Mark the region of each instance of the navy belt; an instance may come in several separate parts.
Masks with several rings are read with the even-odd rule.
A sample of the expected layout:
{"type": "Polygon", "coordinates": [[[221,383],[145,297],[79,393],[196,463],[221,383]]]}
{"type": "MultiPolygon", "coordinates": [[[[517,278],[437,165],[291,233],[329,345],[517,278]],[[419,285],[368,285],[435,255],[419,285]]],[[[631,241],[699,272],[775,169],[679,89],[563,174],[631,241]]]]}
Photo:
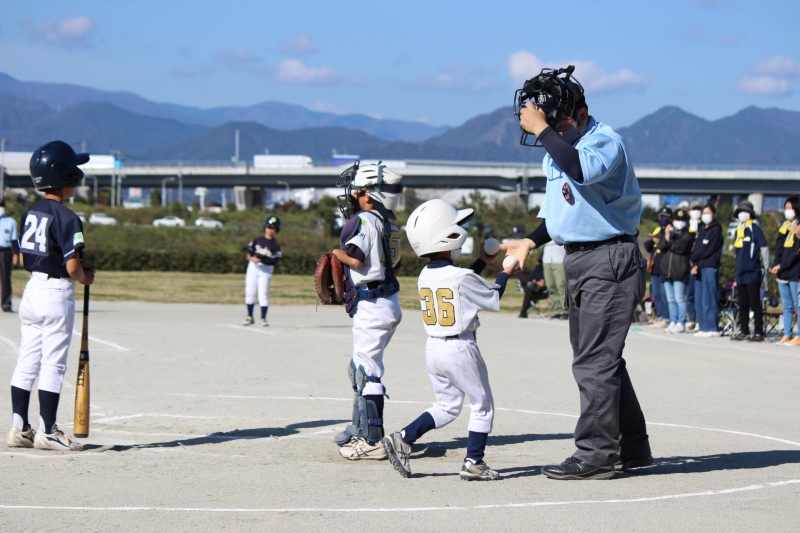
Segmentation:
{"type": "Polygon", "coordinates": [[[398,292],[399,292],[399,284],[396,279],[391,279],[386,281],[378,281],[368,282],[367,285],[368,289],[361,289],[357,290],[359,300],[373,301],[382,298],[386,298],[398,292]]]}
{"type": "Polygon", "coordinates": [[[601,241],[569,243],[564,245],[564,248],[567,254],[570,254],[581,251],[590,251],[602,246],[611,245],[617,243],[636,243],[636,236],[624,234],[601,241]]]}

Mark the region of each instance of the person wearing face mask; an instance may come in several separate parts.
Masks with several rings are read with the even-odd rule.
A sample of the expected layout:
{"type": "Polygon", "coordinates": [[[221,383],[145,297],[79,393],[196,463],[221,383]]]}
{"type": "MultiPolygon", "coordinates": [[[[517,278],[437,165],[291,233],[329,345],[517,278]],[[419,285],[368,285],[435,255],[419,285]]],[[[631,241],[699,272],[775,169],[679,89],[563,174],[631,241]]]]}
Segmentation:
{"type": "Polygon", "coordinates": [[[694,334],[699,337],[714,337],[719,336],[719,292],[718,275],[724,241],[721,225],[716,221],[716,211],[714,206],[709,204],[703,208],[693,251],[690,258],[692,265],[692,274],[695,278],[695,303],[697,314],[699,331],[694,334]]]}
{"type": "MultiPolygon", "coordinates": [[[[669,309],[663,285],[664,281],[661,275],[661,262],[663,255],[657,247],[663,236],[663,227],[659,226],[654,229],[651,233],[648,240],[644,242],[644,247],[647,252],[651,254],[649,265],[650,277],[650,293],[654,303],[656,318],[651,327],[663,329],[668,327],[670,323],[669,318],[669,309]]],[[[668,210],[670,219],[672,215],[671,209],[665,207],[661,211],[668,210]]]]}
{"type": "Polygon", "coordinates": [[[739,332],[731,336],[732,341],[748,340],[754,342],[763,342],[763,311],[761,301],[760,291],[764,277],[765,267],[769,265],[767,242],[760,227],[756,222],[756,214],[752,203],[748,201],[741,201],[733,213],[740,223],[736,231],[736,238],[734,244],[734,248],[736,255],[736,276],[735,285],[737,289],[739,308],[739,332]],[[750,313],[753,312],[754,332],[751,337],[749,331],[750,313]]]}
{"type": "MultiPolygon", "coordinates": [[[[695,274],[690,274],[689,280],[686,289],[685,297],[687,305],[687,312],[688,320],[686,326],[686,331],[690,332],[698,330],[697,317],[695,296],[697,280],[695,274]]],[[[701,225],[702,205],[699,201],[693,200],[689,205],[689,222],[688,231],[692,233],[697,237],[699,226],[701,225]]]]}
{"type": "Polygon", "coordinates": [[[518,92],[517,101],[523,144],[528,133],[534,135],[547,152],[542,164],[546,179],[545,198],[538,216],[544,221],[526,238],[503,243],[500,247],[523,264],[530,251],[551,241],[565,248],[564,268],[567,281],[567,306],[570,340],[573,351],[572,371],[580,394],[580,415],[574,431],[575,452],[561,463],[543,466],[542,473],[551,479],[568,480],[610,479],[619,471],[653,464],[645,420],[628,372],[623,350],[636,307],[645,295],[645,260],[642,256],[636,238],[642,207],[641,191],[624,140],[611,127],[590,117],[582,86],[571,76],[574,66],[559,70],[545,69],[518,92]]]}
{"type": "Polygon", "coordinates": [[[19,250],[17,231],[17,224],[13,217],[8,216],[5,211],[5,201],[3,198],[0,202],[0,283],[2,295],[0,300],[3,312],[12,312],[12,294],[11,277],[13,265],[17,263],[19,250]]]}
{"type": "Polygon", "coordinates": [[[675,213],[673,222],[664,229],[664,238],[657,247],[662,251],[661,271],[670,312],[670,324],[665,331],[669,333],[684,333],[687,307],[685,293],[690,274],[690,256],[695,239],[695,235],[688,231],[688,224],[689,216],[686,210],[678,209],[675,213]]]}
{"type": "Polygon", "coordinates": [[[785,221],[779,229],[776,241],[774,265],[768,271],[776,276],[782,304],[783,313],[784,334],[778,345],[800,345],[800,324],[798,324],[798,335],[792,338],[792,324],[794,311],[800,312],[800,305],[798,305],[798,286],[800,282],[800,239],[796,238],[793,228],[797,225],[797,213],[800,209],[800,197],[789,197],[785,203],[785,221]]]}

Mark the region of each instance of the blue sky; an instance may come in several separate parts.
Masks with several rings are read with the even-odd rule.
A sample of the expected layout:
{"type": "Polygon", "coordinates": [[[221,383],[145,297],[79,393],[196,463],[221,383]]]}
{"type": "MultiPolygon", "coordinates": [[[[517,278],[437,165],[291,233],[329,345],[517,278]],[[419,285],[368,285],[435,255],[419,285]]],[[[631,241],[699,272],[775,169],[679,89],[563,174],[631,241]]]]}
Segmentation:
{"type": "Polygon", "coordinates": [[[370,2],[341,0],[333,2],[152,1],[45,1],[5,2],[0,5],[0,70],[21,80],[74,83],[109,90],[127,90],[156,101],[207,107],[254,104],[268,99],[299,104],[318,110],[457,125],[472,117],[511,103],[514,89],[543,66],[577,64],[576,76],[587,88],[590,111],[597,119],[622,127],[665,105],[675,105],[710,120],[729,115],[749,105],[800,110],[800,2],[793,0],[566,1],[436,1],[370,2]]]}

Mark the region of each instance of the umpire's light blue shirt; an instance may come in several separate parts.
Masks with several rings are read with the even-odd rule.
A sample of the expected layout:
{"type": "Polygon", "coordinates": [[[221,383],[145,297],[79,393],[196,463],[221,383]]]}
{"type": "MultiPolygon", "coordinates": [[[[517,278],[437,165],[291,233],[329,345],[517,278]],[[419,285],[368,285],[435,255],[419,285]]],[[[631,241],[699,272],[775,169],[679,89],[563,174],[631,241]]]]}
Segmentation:
{"type": "Polygon", "coordinates": [[[640,219],[642,205],[641,194],[638,182],[621,137],[607,125],[590,118],[586,131],[574,146],[578,150],[584,181],[579,184],[560,169],[549,154],[543,159],[543,169],[547,179],[545,199],[538,217],[546,220],[548,233],[557,244],[600,241],[624,234],[635,235],[640,219]]]}
{"type": "Polygon", "coordinates": [[[0,219],[0,248],[11,248],[13,243],[17,240],[17,223],[13,218],[7,215],[3,215],[0,219]]]}

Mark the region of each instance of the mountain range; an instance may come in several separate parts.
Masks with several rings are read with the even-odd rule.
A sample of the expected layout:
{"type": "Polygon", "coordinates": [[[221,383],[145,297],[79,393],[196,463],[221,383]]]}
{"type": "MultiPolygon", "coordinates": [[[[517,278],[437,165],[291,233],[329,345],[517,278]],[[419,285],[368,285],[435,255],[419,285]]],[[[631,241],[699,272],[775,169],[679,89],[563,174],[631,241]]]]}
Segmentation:
{"type": "MultiPolygon", "coordinates": [[[[31,150],[46,140],[58,138],[78,146],[85,141],[91,153],[123,152],[129,160],[229,160],[233,154],[235,129],[240,131],[240,160],[251,160],[255,154],[304,154],[321,163],[329,161],[333,152],[357,154],[364,158],[540,162],[544,151],[519,146],[519,123],[508,107],[477,116],[454,128],[437,128],[420,123],[378,119],[362,115],[337,115],[313,111],[300,106],[271,102],[245,107],[221,107],[208,110],[153,102],[127,92],[110,92],[74,85],[19,81],[0,73],[0,136],[9,141],[8,150],[31,150]]],[[[800,112],[771,108],[748,107],[731,116],[710,121],[668,105],[617,131],[624,139],[634,164],[791,165],[800,165],[800,112]]]]}

